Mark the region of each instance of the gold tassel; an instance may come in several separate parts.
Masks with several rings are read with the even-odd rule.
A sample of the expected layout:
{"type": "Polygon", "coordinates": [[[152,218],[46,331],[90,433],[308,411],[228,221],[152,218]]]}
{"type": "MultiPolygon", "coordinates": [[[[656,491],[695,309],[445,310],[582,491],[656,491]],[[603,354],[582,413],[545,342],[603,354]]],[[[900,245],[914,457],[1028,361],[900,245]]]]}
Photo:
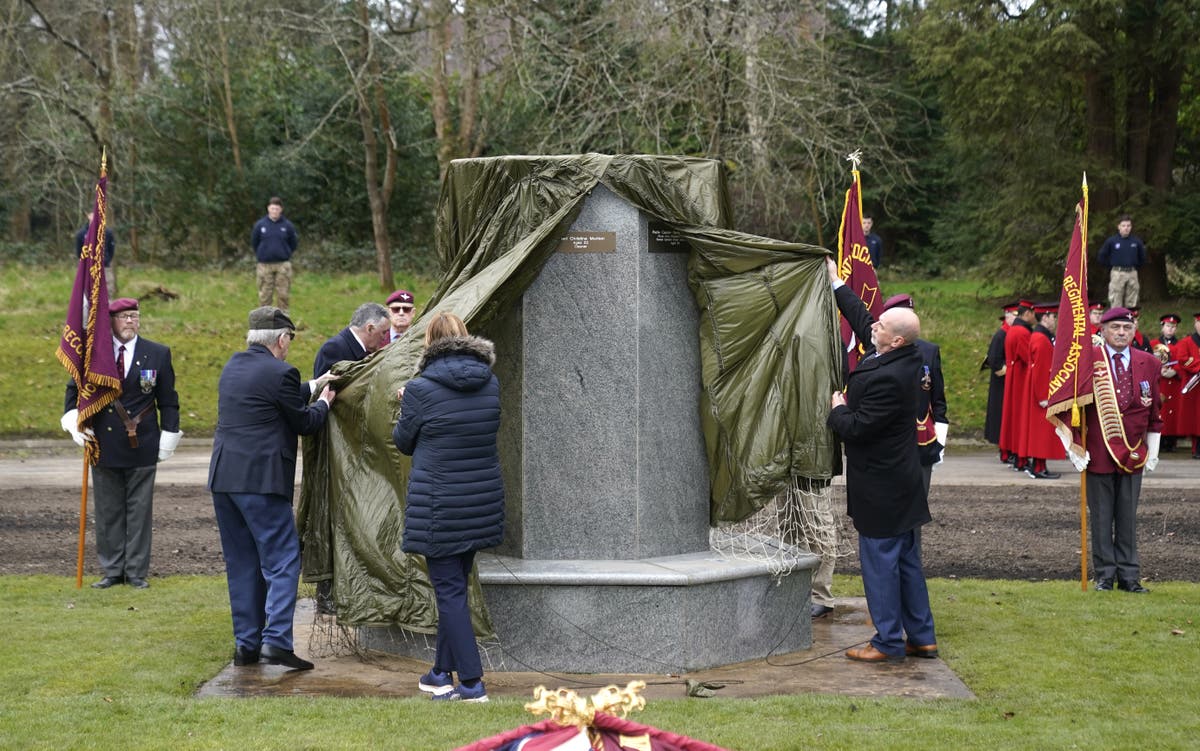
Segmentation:
{"type": "Polygon", "coordinates": [[[1077,403],[1073,403],[1071,409],[1071,426],[1074,428],[1078,428],[1081,424],[1081,415],[1079,407],[1077,403]]]}

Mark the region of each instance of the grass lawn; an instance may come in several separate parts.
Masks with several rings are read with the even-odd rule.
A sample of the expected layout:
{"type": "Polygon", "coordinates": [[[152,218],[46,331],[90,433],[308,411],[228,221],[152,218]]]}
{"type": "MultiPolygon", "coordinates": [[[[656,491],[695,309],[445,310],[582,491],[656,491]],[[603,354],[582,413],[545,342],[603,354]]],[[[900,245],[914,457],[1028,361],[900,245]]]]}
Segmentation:
{"type": "MultiPolygon", "coordinates": [[[[717,698],[654,701],[634,719],[738,750],[815,748],[962,749],[1191,749],[1200,737],[1200,686],[1195,679],[1200,584],[1158,583],[1150,596],[1081,593],[1076,582],[1018,582],[935,580],[930,582],[942,656],[978,696],[977,700],[926,700],[809,695],[750,700],[717,698]]],[[[436,705],[425,699],[347,699],[343,698],[197,699],[192,694],[227,662],[232,643],[223,577],[158,578],[150,591],[75,589],[70,577],[0,577],[8,626],[0,651],[0,749],[375,749],[447,749],[528,721],[519,698],[495,698],[487,705],[436,705]]],[[[837,592],[854,595],[859,580],[838,576],[837,592]]]]}

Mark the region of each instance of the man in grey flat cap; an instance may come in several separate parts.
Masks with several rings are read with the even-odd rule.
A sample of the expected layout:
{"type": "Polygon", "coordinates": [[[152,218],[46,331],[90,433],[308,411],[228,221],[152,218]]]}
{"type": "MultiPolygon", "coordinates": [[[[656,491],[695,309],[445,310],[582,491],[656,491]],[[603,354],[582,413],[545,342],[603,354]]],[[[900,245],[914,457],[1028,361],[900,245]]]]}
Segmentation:
{"type": "Polygon", "coordinates": [[[327,384],[329,373],[303,384],[296,368],[285,362],[296,329],[288,315],[278,308],[267,306],[250,311],[246,350],[233,354],[223,370],[218,383],[218,414],[208,483],[212,496],[225,558],[235,640],[234,665],[241,666],[262,662],[306,670],[314,664],[296,655],[293,648],[293,621],[300,570],[300,548],[292,508],[296,466],[298,435],[313,435],[324,425],[335,394],[327,384]],[[319,398],[310,404],[310,395],[323,387],[319,398]]]}

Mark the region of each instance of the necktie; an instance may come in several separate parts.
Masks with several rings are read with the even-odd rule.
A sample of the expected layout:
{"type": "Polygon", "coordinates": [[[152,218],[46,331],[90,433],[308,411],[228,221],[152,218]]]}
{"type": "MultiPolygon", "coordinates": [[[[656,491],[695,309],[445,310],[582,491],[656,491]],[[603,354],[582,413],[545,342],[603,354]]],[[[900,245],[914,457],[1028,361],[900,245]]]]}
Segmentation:
{"type": "Polygon", "coordinates": [[[1114,353],[1113,358],[1113,379],[1116,392],[1118,396],[1118,405],[1123,409],[1129,405],[1131,401],[1131,383],[1124,363],[1125,355],[1121,353],[1114,353]]]}
{"type": "Polygon", "coordinates": [[[120,345],[118,351],[117,366],[119,377],[123,380],[126,374],[125,367],[125,351],[126,349],[124,345],[120,345]]]}

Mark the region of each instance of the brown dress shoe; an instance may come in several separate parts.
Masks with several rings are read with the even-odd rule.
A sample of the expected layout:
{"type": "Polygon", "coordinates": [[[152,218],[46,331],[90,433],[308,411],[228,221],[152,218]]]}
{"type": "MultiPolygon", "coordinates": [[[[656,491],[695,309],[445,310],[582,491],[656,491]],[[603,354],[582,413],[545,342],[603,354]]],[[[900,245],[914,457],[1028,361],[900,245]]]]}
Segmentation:
{"type": "Polygon", "coordinates": [[[905,655],[910,656],[928,659],[934,659],[938,657],[938,649],[936,644],[924,645],[917,645],[910,643],[906,643],[905,655]]]}
{"type": "Polygon", "coordinates": [[[849,659],[858,661],[879,663],[877,662],[902,662],[906,659],[904,655],[889,655],[880,651],[870,643],[862,647],[848,649],[846,655],[849,659]]]}

